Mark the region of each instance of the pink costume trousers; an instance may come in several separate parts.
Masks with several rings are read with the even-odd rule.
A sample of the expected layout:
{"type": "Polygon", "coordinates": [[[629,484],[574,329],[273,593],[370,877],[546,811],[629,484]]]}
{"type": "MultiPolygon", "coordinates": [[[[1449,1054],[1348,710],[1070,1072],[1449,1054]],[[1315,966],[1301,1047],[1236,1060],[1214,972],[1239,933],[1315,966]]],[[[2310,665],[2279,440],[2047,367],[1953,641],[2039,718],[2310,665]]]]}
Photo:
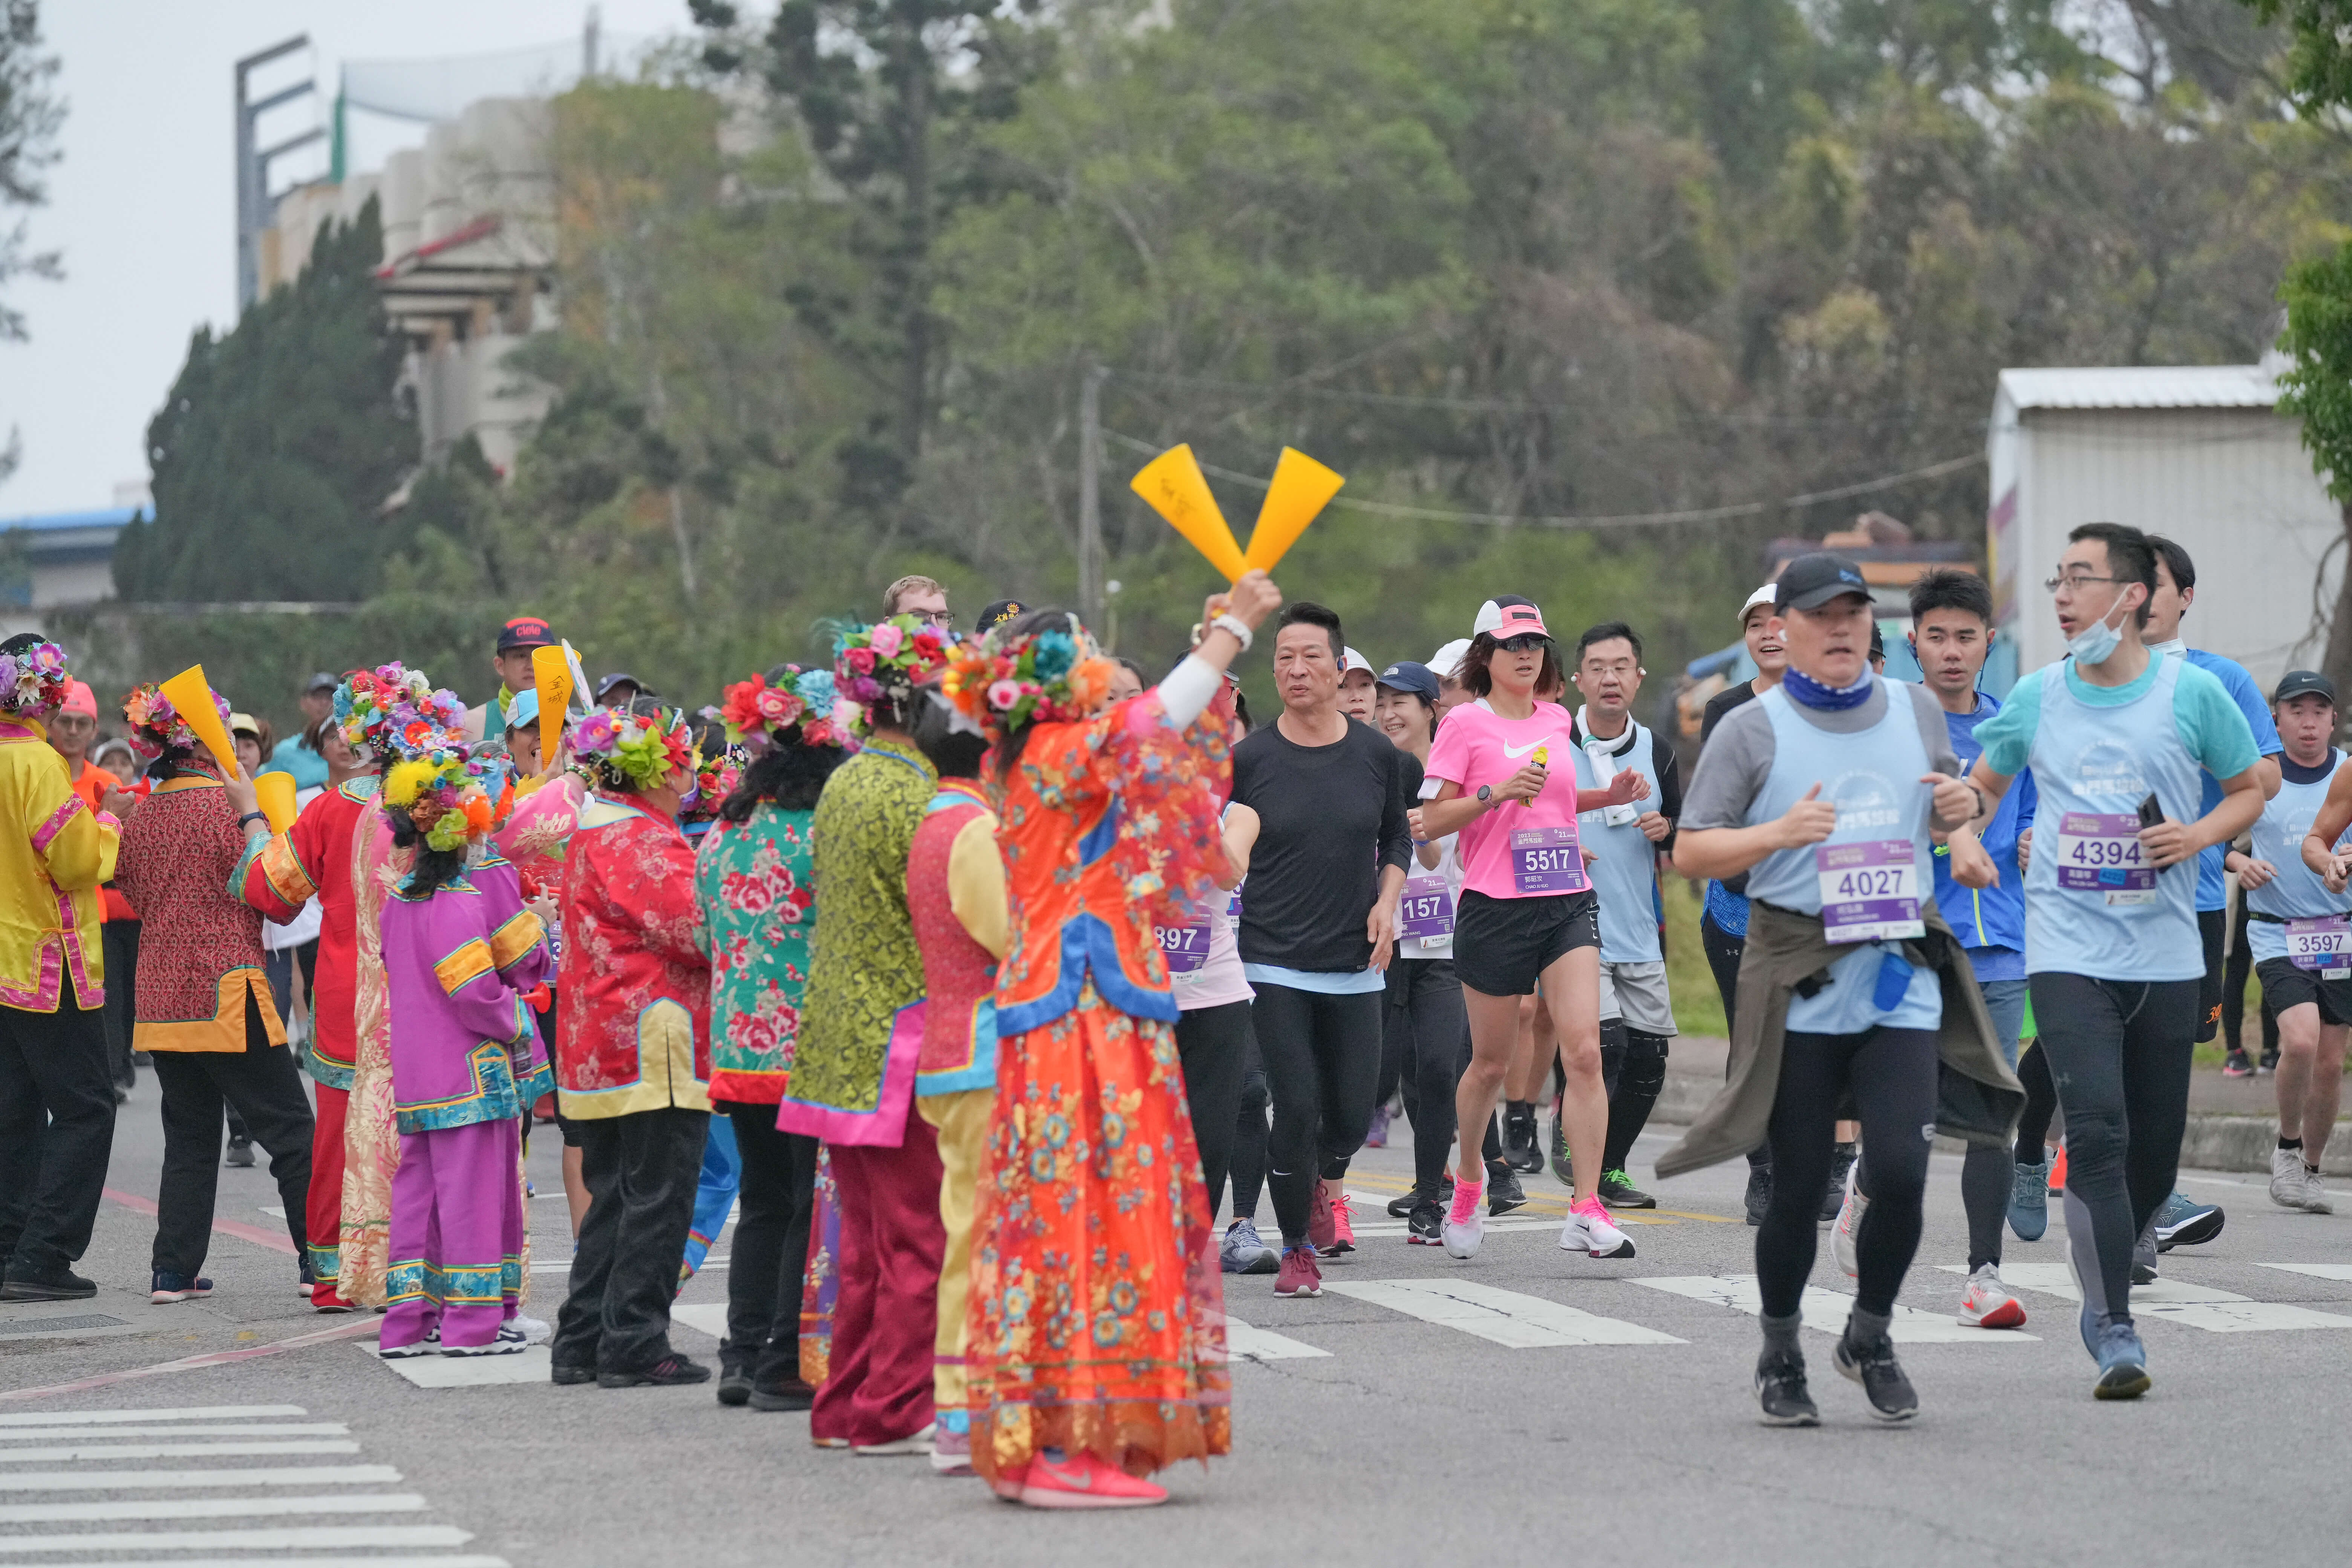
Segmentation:
{"type": "Polygon", "coordinates": [[[487,1345],[518,1309],[524,1224],[518,1180],[519,1125],[513,1119],[499,1120],[400,1135],[399,1163],[392,1184],[386,1290],[389,1306],[379,1343],[388,1349],[415,1343],[438,1325],[444,1348],[487,1345]]]}

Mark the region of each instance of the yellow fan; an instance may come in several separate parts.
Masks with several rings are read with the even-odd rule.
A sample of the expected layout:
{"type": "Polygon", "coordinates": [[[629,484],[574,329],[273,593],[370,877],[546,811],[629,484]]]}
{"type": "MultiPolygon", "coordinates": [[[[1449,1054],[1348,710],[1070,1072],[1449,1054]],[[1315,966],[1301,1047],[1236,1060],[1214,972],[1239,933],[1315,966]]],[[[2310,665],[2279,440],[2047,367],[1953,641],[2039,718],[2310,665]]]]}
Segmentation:
{"type": "Polygon", "coordinates": [[[194,734],[210,751],[228,778],[242,779],[243,775],[234,747],[216,710],[212,693],[200,663],[160,683],[160,691],[194,734]]]}
{"type": "Polygon", "coordinates": [[[1299,536],[1345,483],[1343,477],[1305,454],[1286,446],[1281,454],[1244,557],[1244,568],[1271,572],[1299,536]]]}
{"type": "Polygon", "coordinates": [[[1134,477],[1130,487],[1232,583],[1247,570],[1239,546],[1215,502],[1189,445],[1178,445],[1153,460],[1134,477]]]}
{"type": "Polygon", "coordinates": [[[572,682],[564,649],[560,647],[539,647],[532,650],[532,666],[540,709],[539,742],[542,763],[553,759],[563,731],[572,682]]]}

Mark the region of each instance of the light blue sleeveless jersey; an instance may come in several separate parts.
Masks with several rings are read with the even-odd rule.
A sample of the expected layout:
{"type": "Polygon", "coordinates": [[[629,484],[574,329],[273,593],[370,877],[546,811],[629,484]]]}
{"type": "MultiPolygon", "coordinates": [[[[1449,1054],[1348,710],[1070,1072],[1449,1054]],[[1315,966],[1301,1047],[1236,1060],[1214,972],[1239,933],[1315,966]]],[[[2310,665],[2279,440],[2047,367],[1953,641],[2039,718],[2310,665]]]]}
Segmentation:
{"type": "MultiPolygon", "coordinates": [[[[2270,882],[2244,894],[2249,910],[2286,920],[2352,913],[2352,889],[2344,894],[2329,894],[2320,878],[2304,864],[2300,851],[2328,792],[2334,768],[2329,777],[2306,784],[2283,779],[2279,794],[2268,802],[2252,831],[2252,856],[2273,866],[2279,874],[2270,882]]],[[[2250,952],[2257,963],[2288,956],[2285,927],[2270,921],[2250,921],[2246,926],[2250,952]]],[[[2330,752],[2336,768],[2343,766],[2347,753],[2338,749],[2330,752]]]]}
{"type": "MultiPolygon", "coordinates": [[[[1598,895],[1601,961],[1611,963],[1657,963],[1663,959],[1657,922],[1655,856],[1658,847],[1632,821],[1612,827],[1605,823],[1606,812],[1595,811],[1579,815],[1578,839],[1590,854],[1588,867],[1598,895]]],[[[1636,723],[1634,742],[1627,752],[1612,759],[1617,772],[1639,773],[1653,784],[1652,797],[1634,805],[1636,815],[1658,809],[1653,731],[1636,723]]],[[[1587,790],[1601,788],[1590,754],[1580,745],[1574,758],[1578,788],[1587,790]]]]}

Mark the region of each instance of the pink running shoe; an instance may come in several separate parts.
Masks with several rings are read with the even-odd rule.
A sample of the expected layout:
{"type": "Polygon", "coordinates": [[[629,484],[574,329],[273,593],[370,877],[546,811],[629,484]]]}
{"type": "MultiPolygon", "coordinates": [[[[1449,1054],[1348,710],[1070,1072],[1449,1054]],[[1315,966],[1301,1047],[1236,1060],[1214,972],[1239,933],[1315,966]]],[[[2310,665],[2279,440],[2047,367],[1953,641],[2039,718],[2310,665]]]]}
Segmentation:
{"type": "Polygon", "coordinates": [[[1596,1195],[1573,1204],[1559,1237],[1559,1245],[1563,1250],[1580,1250],[1596,1258],[1622,1258],[1635,1256],[1634,1244],[1614,1225],[1603,1205],[1596,1195]]]}
{"type": "Polygon", "coordinates": [[[1355,1250],[1350,1199],[1344,1188],[1339,1188],[1329,1201],[1333,1237],[1329,1244],[1317,1249],[1326,1258],[1340,1258],[1355,1250]]]}
{"type": "Polygon", "coordinates": [[[1449,1212],[1441,1230],[1442,1243],[1449,1255],[1458,1259],[1467,1259],[1475,1256],[1483,1238],[1485,1214],[1485,1184],[1484,1179],[1475,1186],[1465,1184],[1457,1176],[1449,1212]]]}
{"type": "Polygon", "coordinates": [[[1299,1297],[1318,1298],[1323,1291],[1316,1248],[1309,1243],[1286,1248],[1282,1253],[1279,1271],[1275,1289],[1276,1298],[1299,1297]]]}
{"type": "Polygon", "coordinates": [[[1313,1184],[1312,1202],[1307,1226],[1307,1240],[1319,1252],[1326,1252],[1333,1247],[1338,1238],[1328,1184],[1318,1177],[1313,1184]]]}
{"type": "Polygon", "coordinates": [[[1089,1453],[1056,1458],[1048,1450],[1034,1458],[1027,1468],[1019,1496],[1022,1504],[1043,1509],[1095,1509],[1151,1506],[1167,1500],[1166,1489],[1128,1475],[1089,1453]]]}

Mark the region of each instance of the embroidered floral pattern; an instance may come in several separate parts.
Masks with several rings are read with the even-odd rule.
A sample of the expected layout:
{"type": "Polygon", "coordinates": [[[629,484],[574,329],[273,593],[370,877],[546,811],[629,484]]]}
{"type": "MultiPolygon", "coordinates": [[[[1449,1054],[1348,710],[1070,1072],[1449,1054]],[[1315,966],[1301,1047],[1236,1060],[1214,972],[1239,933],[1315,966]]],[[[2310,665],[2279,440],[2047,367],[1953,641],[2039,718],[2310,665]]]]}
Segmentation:
{"type": "Polygon", "coordinates": [[[742,823],[718,822],[705,837],[698,853],[694,884],[712,963],[712,1098],[742,1103],[775,1104],[783,1090],[800,1034],[814,920],[810,812],[787,810],[763,802],[742,823]]]}

